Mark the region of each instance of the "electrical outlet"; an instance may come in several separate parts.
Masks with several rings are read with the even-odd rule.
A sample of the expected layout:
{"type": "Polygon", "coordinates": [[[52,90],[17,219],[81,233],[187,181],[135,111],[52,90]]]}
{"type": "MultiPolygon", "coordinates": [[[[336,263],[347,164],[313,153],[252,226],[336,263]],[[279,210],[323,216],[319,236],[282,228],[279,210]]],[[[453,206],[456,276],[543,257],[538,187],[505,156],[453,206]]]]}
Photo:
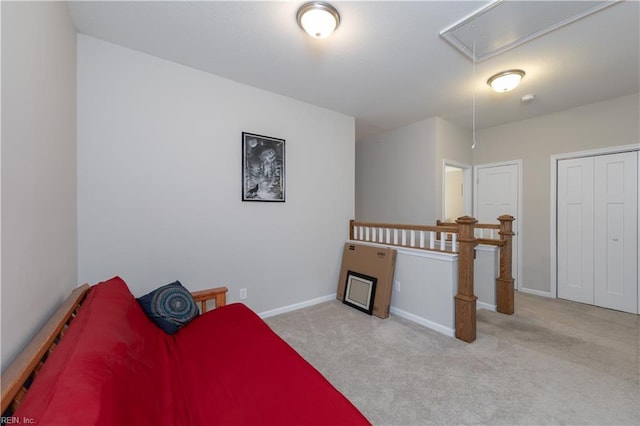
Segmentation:
{"type": "Polygon", "coordinates": [[[247,290],[246,288],[242,288],[241,290],[240,288],[240,299],[246,299],[247,297],[247,290]]]}
{"type": "Polygon", "coordinates": [[[396,281],[398,280],[394,281],[394,287],[395,291],[400,292],[400,281],[396,281]]]}

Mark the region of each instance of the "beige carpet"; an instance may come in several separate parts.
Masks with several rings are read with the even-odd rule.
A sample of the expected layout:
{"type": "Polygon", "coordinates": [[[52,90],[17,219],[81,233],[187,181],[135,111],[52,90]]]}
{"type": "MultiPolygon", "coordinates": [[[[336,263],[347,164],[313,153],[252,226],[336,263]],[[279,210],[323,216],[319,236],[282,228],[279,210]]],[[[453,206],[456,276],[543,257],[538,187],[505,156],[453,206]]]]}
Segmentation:
{"type": "Polygon", "coordinates": [[[509,316],[482,310],[478,311],[477,340],[469,345],[395,316],[385,320],[369,316],[336,301],[325,303],[267,319],[267,323],[320,371],[376,425],[476,424],[531,425],[571,424],[616,425],[640,425],[640,316],[580,304],[516,293],[516,314],[509,316]]]}

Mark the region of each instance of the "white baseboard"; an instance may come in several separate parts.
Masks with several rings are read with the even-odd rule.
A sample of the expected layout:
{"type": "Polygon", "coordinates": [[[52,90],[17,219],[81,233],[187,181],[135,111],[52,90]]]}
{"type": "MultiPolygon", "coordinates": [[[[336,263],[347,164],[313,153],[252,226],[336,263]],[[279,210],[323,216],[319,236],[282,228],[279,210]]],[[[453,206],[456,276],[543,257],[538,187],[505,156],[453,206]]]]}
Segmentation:
{"type": "Polygon", "coordinates": [[[483,309],[491,311],[496,312],[497,307],[496,305],[492,305],[484,302],[478,301],[476,301],[476,305],[477,309],[483,309]]]}
{"type": "Polygon", "coordinates": [[[522,287],[521,287],[517,290],[523,293],[526,293],[544,297],[551,298],[556,298],[555,296],[550,293],[552,292],[547,292],[534,289],[530,289],[522,287]]]}
{"type": "Polygon", "coordinates": [[[393,314],[426,327],[445,335],[452,337],[456,336],[455,335],[455,330],[429,320],[408,312],[399,309],[391,306],[389,311],[393,314]]]}
{"type": "Polygon", "coordinates": [[[290,312],[311,306],[336,299],[335,293],[329,295],[323,296],[309,300],[282,307],[266,311],[258,314],[262,319],[290,312]]]}

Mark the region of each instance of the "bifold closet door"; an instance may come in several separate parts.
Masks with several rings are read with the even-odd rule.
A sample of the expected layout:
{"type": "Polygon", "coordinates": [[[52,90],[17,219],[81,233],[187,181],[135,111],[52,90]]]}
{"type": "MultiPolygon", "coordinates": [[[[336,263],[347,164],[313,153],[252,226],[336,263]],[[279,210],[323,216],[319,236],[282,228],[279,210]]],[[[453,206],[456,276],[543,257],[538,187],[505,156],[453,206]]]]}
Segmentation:
{"type": "Polygon", "coordinates": [[[594,282],[594,304],[600,306],[638,314],[638,283],[637,285],[638,253],[637,206],[638,186],[638,152],[632,152],[599,156],[594,159],[595,172],[594,193],[594,236],[595,243],[594,282]]]}
{"type": "Polygon", "coordinates": [[[579,302],[593,304],[594,300],[594,273],[593,269],[594,255],[594,209],[593,202],[594,162],[592,157],[564,160],[558,161],[557,186],[557,287],[558,297],[579,302]]]}
{"type": "Polygon", "coordinates": [[[638,151],[565,160],[558,161],[557,204],[557,280],[558,297],[638,314],[638,151]]]}

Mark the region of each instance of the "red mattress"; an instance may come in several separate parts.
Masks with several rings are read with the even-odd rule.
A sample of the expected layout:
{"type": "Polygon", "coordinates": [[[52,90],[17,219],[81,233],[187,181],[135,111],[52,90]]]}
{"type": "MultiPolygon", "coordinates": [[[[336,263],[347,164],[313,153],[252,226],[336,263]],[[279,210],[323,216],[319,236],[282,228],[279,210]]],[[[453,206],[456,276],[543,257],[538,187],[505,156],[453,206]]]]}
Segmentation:
{"type": "Polygon", "coordinates": [[[182,375],[188,379],[188,390],[186,394],[197,409],[193,420],[195,424],[280,425],[354,425],[369,424],[362,414],[313,367],[266,325],[259,317],[243,304],[232,304],[207,313],[197,319],[175,335],[177,358],[183,361],[180,366],[182,375]]]}
{"type": "Polygon", "coordinates": [[[94,425],[178,426],[241,425],[368,425],[367,419],[315,369],[278,336],[254,313],[243,304],[234,304],[219,308],[202,315],[172,336],[165,334],[148,319],[123,281],[117,277],[92,287],[76,318],[59,344],[47,361],[14,416],[39,425],[89,426],[94,425]]]}

